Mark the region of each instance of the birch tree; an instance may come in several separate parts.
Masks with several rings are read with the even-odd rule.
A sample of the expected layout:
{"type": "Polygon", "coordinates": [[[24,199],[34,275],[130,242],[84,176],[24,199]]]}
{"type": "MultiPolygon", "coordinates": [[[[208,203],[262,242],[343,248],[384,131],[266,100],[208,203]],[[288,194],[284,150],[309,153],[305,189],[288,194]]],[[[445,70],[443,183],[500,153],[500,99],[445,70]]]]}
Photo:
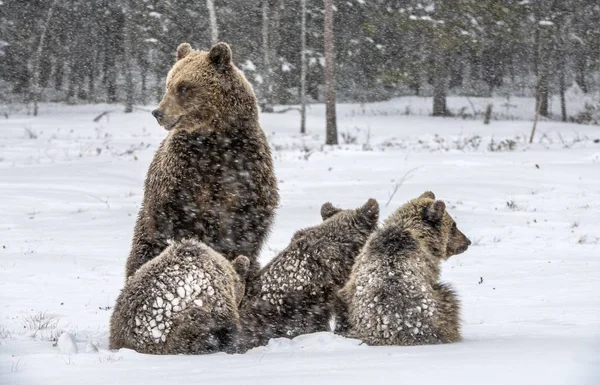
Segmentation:
{"type": "Polygon", "coordinates": [[[302,134],[306,133],[306,74],[307,70],[306,47],[306,0],[301,0],[301,62],[300,85],[300,106],[301,118],[300,131],[302,134]]]}
{"type": "Polygon", "coordinates": [[[269,0],[262,0],[262,28],[263,62],[264,69],[263,72],[263,111],[270,111],[272,108],[272,85],[271,72],[272,74],[270,59],[271,55],[270,51],[269,36],[269,0]]]}
{"type": "Polygon", "coordinates": [[[41,92],[40,87],[40,63],[43,51],[44,41],[55,7],[59,0],[54,0],[50,7],[45,21],[42,27],[38,44],[31,63],[32,74],[31,81],[31,92],[34,106],[33,115],[37,117],[38,111],[38,104],[41,92]]]}
{"type": "Polygon", "coordinates": [[[210,25],[211,31],[211,42],[214,46],[218,41],[218,29],[216,11],[215,7],[214,0],[207,0],[207,5],[209,16],[210,25]]]}
{"type": "Polygon", "coordinates": [[[325,0],[324,25],[324,36],[325,66],[324,73],[326,94],[325,98],[326,108],[326,145],[337,145],[338,141],[337,126],[336,122],[335,79],[334,46],[333,0],[325,0]]]}
{"type": "Polygon", "coordinates": [[[125,76],[126,97],[125,104],[125,113],[130,113],[133,111],[134,97],[134,89],[132,69],[132,30],[131,9],[128,1],[125,1],[123,8],[124,17],[123,32],[123,40],[125,76]]]}

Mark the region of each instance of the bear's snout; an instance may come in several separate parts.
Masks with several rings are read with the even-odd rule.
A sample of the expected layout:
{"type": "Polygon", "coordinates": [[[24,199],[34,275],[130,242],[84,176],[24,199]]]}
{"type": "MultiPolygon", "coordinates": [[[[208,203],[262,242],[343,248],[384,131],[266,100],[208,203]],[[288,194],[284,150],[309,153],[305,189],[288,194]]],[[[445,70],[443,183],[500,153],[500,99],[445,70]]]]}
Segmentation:
{"type": "Polygon", "coordinates": [[[161,124],[163,117],[163,112],[158,109],[154,109],[151,113],[156,119],[159,124],[161,124]]]}

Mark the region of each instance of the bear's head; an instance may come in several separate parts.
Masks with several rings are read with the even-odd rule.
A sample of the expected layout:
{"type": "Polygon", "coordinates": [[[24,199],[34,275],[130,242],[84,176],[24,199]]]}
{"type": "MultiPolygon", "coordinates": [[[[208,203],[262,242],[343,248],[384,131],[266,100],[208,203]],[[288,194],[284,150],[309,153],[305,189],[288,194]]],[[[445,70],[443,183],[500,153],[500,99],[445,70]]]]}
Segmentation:
{"type": "Polygon", "coordinates": [[[435,256],[441,259],[446,259],[454,255],[460,254],[466,251],[471,242],[457,227],[456,223],[452,217],[447,213],[445,203],[440,200],[436,200],[435,195],[428,190],[417,198],[410,201],[403,205],[391,216],[386,220],[386,224],[402,224],[403,228],[409,230],[412,235],[418,240],[435,256]]]}
{"type": "Polygon", "coordinates": [[[159,124],[167,130],[203,131],[208,132],[244,125],[247,121],[253,122],[258,120],[258,108],[254,91],[242,73],[232,62],[232,51],[228,44],[221,42],[214,45],[209,52],[193,50],[189,43],[183,43],[178,46],[176,54],[176,61],[169,73],[166,82],[166,92],[158,107],[152,112],[159,124]]]}
{"type": "Polygon", "coordinates": [[[321,216],[324,221],[315,226],[297,231],[292,239],[312,245],[319,244],[336,245],[348,250],[343,255],[355,254],[354,250],[358,251],[364,244],[369,235],[376,229],[379,215],[379,207],[378,202],[374,199],[369,199],[365,204],[356,209],[341,209],[334,206],[329,202],[322,205],[321,210],[321,216]]]}
{"type": "Polygon", "coordinates": [[[323,204],[320,211],[323,222],[318,227],[324,230],[334,230],[331,232],[340,234],[345,233],[351,234],[356,232],[369,234],[373,232],[377,226],[379,214],[379,207],[378,203],[375,199],[371,198],[362,206],[356,209],[344,210],[335,206],[329,202],[323,204]]]}
{"type": "Polygon", "coordinates": [[[322,205],[321,212],[322,222],[315,226],[297,231],[292,240],[292,245],[300,249],[301,253],[318,255],[323,258],[335,258],[328,261],[331,268],[331,277],[336,285],[342,285],[348,275],[357,256],[369,237],[377,227],[379,214],[379,205],[375,199],[370,199],[358,209],[340,209],[328,202],[322,205]]]}

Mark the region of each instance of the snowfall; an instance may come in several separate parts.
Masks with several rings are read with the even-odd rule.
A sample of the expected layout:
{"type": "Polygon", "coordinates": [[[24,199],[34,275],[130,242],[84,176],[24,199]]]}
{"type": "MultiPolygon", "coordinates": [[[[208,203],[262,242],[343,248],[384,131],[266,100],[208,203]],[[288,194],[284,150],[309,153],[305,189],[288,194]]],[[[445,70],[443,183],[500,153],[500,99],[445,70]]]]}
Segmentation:
{"type": "MultiPolygon", "coordinates": [[[[124,267],[143,193],[143,179],[156,147],[166,134],[150,116],[151,104],[126,114],[116,105],[71,106],[43,104],[38,117],[29,116],[26,109],[4,108],[0,122],[0,384],[309,384],[542,384],[600,384],[600,127],[539,120],[533,144],[528,143],[534,107],[532,99],[495,100],[495,111],[507,118],[484,125],[481,119],[435,118],[428,116],[431,99],[401,97],[387,102],[337,105],[340,146],[324,146],[324,105],[309,106],[306,135],[299,135],[299,113],[295,110],[261,115],[261,124],[272,146],[281,198],[274,227],[260,257],[263,265],[286,246],[295,230],[319,223],[319,206],[327,201],[346,208],[356,208],[372,196],[380,202],[382,220],[403,203],[429,189],[446,202],[449,211],[473,243],[468,251],[443,263],[443,280],[452,283],[462,299],[463,341],[455,344],[413,347],[372,347],[325,332],[288,339],[275,339],[242,355],[152,356],[125,349],[108,351],[109,317],[124,280],[124,267]]],[[[487,99],[449,98],[450,109],[465,111],[484,110],[487,99]]],[[[559,114],[559,104],[553,98],[552,110],[559,114]]]]}

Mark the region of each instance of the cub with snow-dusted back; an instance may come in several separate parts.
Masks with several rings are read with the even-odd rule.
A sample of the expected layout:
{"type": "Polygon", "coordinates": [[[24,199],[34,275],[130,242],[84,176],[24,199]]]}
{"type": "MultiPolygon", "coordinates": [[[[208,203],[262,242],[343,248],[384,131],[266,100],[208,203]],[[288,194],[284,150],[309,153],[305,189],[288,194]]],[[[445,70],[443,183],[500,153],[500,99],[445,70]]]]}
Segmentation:
{"type": "Polygon", "coordinates": [[[300,230],[296,232],[287,248],[280,253],[266,266],[262,269],[257,279],[252,283],[255,287],[250,291],[255,294],[246,297],[240,307],[243,345],[248,348],[266,344],[270,338],[283,337],[292,338],[301,334],[330,330],[329,322],[333,314],[335,294],[346,282],[355,259],[369,236],[376,229],[379,212],[378,202],[371,198],[362,207],[352,210],[341,210],[328,203],[324,204],[321,209],[322,223],[316,226],[300,230]]]}
{"type": "Polygon", "coordinates": [[[441,262],[451,256],[465,252],[471,242],[457,227],[456,223],[446,211],[444,201],[436,200],[433,193],[427,191],[418,198],[410,201],[402,206],[385,221],[382,228],[373,233],[356,261],[347,284],[339,293],[347,312],[343,311],[339,314],[337,332],[360,339],[370,345],[416,345],[455,342],[460,340],[460,307],[458,299],[449,285],[439,282],[441,262]]]}
{"type": "Polygon", "coordinates": [[[240,326],[238,311],[238,306],[244,294],[249,260],[243,256],[236,258],[233,264],[204,244],[191,240],[186,240],[170,245],[157,257],[142,266],[127,282],[117,300],[110,322],[110,349],[129,348],[142,353],[159,354],[202,354],[222,351],[229,352],[236,352],[240,326]]]}
{"type": "Polygon", "coordinates": [[[167,247],[167,240],[196,239],[205,243],[231,261],[240,254],[250,258],[250,272],[259,272],[257,257],[271,227],[279,197],[270,148],[259,123],[256,97],[250,84],[232,62],[232,51],[226,43],[215,44],[209,52],[193,50],[186,42],[177,48],[176,62],[167,77],[165,95],[153,114],[161,125],[169,132],[158,149],[148,169],[144,189],[144,197],[135,228],[131,251],[126,266],[126,277],[130,276],[145,263],[157,256],[167,247]]]}

